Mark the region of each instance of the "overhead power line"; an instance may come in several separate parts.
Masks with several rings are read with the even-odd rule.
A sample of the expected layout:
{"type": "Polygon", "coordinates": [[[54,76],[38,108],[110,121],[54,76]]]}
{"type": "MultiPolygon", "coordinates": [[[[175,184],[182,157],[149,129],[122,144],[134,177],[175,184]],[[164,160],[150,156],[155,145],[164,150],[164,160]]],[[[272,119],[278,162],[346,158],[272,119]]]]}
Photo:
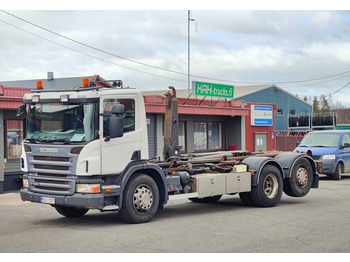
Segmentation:
{"type": "MultiPolygon", "coordinates": [[[[41,26],[3,10],[0,10],[4,13],[22,21],[36,27],[60,37],[78,44],[96,51],[128,61],[134,63],[144,66],[168,72],[185,76],[188,76],[188,74],[152,65],[135,60],[124,57],[92,46],[76,40],[53,31],[41,26]]],[[[236,80],[222,79],[202,76],[198,75],[191,75],[191,77],[195,77],[203,79],[224,82],[236,83],[255,84],[272,84],[270,83],[279,84],[288,84],[310,82],[324,79],[328,79],[334,77],[339,76],[350,73],[350,71],[346,71],[341,73],[310,79],[296,80],[291,81],[269,82],[244,81],[236,80]]],[[[21,30],[41,38],[52,43],[56,44],[69,49],[76,52],[98,59],[105,62],[113,64],[132,70],[148,74],[181,82],[186,82],[181,80],[172,78],[165,77],[150,73],[117,64],[82,52],[72,48],[62,45],[50,40],[11,24],[2,20],[1,21],[7,24],[15,27],[21,30]]],[[[328,81],[333,81],[337,79],[335,79],[328,81]]]]}
{"type": "Polygon", "coordinates": [[[135,60],[131,59],[112,53],[90,45],[84,43],[71,38],[58,33],[48,29],[29,21],[15,15],[3,10],[0,10],[3,12],[22,21],[48,32],[65,39],[81,45],[94,50],[100,52],[131,62],[139,64],[145,66],[165,71],[169,72],[184,75],[188,76],[187,75],[186,73],[179,72],[168,69],[166,69],[152,65],[135,60]]]}
{"type": "Polygon", "coordinates": [[[349,82],[346,84],[341,88],[332,93],[331,95],[335,95],[333,94],[337,93],[343,89],[348,85],[350,84],[350,82],[349,82]]]}
{"type": "Polygon", "coordinates": [[[64,45],[58,43],[48,39],[36,34],[19,27],[15,25],[9,23],[1,19],[0,20],[0,21],[8,25],[16,28],[20,30],[35,36],[39,38],[52,43],[59,46],[66,48],[70,50],[89,57],[105,62],[115,65],[131,70],[146,74],[152,75],[158,77],[181,82],[185,82],[187,81],[162,76],[155,74],[147,72],[125,66],[97,57],[80,51],[64,45]]]}
{"type": "Polygon", "coordinates": [[[347,72],[345,72],[337,75],[342,75],[342,76],[329,80],[322,81],[310,84],[294,86],[290,86],[289,88],[295,88],[304,87],[313,86],[321,84],[330,82],[344,78],[349,78],[350,74],[350,71],[347,72]]]}

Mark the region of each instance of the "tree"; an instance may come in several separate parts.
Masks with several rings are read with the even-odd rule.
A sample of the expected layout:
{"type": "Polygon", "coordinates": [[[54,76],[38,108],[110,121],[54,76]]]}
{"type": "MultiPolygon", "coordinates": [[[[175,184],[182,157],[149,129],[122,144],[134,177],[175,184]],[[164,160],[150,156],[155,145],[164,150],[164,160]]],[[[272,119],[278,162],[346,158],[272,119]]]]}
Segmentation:
{"type": "Polygon", "coordinates": [[[330,106],[327,100],[325,95],[323,93],[320,97],[320,112],[330,112],[330,106]]]}
{"type": "Polygon", "coordinates": [[[313,113],[318,113],[320,112],[320,108],[319,103],[317,96],[314,96],[313,105],[313,113]]]}

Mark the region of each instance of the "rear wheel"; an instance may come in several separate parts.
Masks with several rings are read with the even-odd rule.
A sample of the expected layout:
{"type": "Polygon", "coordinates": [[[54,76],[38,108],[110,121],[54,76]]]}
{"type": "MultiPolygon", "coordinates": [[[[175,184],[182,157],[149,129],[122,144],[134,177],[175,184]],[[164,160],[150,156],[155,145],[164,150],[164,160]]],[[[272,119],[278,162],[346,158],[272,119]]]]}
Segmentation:
{"type": "Polygon", "coordinates": [[[257,186],[253,186],[250,194],[252,202],[257,206],[264,207],[272,207],[277,205],[280,201],[283,191],[283,184],[282,175],[279,169],[272,165],[267,165],[262,170],[259,178],[259,182],[257,186]]]}
{"type": "Polygon", "coordinates": [[[157,211],[159,202],[159,193],[158,188],[156,182],[149,176],[144,174],[136,174],[130,179],[125,188],[122,202],[122,208],[120,212],[123,218],[126,222],[133,223],[142,223],[150,221],[153,218],[157,211]]]}
{"type": "Polygon", "coordinates": [[[254,206],[254,204],[251,197],[250,192],[241,192],[243,193],[239,193],[239,196],[241,200],[245,205],[250,206],[254,206]]]}
{"type": "Polygon", "coordinates": [[[295,163],[293,168],[291,172],[291,177],[284,180],[284,192],[288,195],[294,197],[302,197],[306,195],[309,191],[311,188],[313,181],[313,175],[312,168],[309,161],[308,160],[304,158],[299,158],[295,163]]]}
{"type": "Polygon", "coordinates": [[[86,214],[89,210],[90,209],[83,209],[74,207],[62,206],[54,206],[57,212],[64,216],[69,217],[80,217],[86,214]]]}

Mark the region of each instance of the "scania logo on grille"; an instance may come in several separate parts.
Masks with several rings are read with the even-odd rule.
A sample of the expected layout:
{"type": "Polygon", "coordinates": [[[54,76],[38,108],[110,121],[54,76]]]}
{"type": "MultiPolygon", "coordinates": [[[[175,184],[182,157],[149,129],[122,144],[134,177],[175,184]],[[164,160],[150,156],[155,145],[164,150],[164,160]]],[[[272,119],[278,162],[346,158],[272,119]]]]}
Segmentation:
{"type": "Polygon", "coordinates": [[[40,153],[58,153],[58,148],[46,148],[42,147],[38,150],[40,150],[40,153]]]}

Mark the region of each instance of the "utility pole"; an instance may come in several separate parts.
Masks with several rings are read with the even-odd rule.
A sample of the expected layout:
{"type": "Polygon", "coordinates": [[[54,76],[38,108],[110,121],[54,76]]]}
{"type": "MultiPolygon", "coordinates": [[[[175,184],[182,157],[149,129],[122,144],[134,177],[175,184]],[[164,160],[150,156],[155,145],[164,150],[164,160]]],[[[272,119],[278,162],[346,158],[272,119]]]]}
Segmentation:
{"type": "Polygon", "coordinates": [[[192,11],[188,10],[188,96],[190,96],[191,92],[190,69],[190,22],[193,21],[195,22],[195,29],[197,33],[197,21],[195,19],[191,18],[191,12],[192,11]]]}

